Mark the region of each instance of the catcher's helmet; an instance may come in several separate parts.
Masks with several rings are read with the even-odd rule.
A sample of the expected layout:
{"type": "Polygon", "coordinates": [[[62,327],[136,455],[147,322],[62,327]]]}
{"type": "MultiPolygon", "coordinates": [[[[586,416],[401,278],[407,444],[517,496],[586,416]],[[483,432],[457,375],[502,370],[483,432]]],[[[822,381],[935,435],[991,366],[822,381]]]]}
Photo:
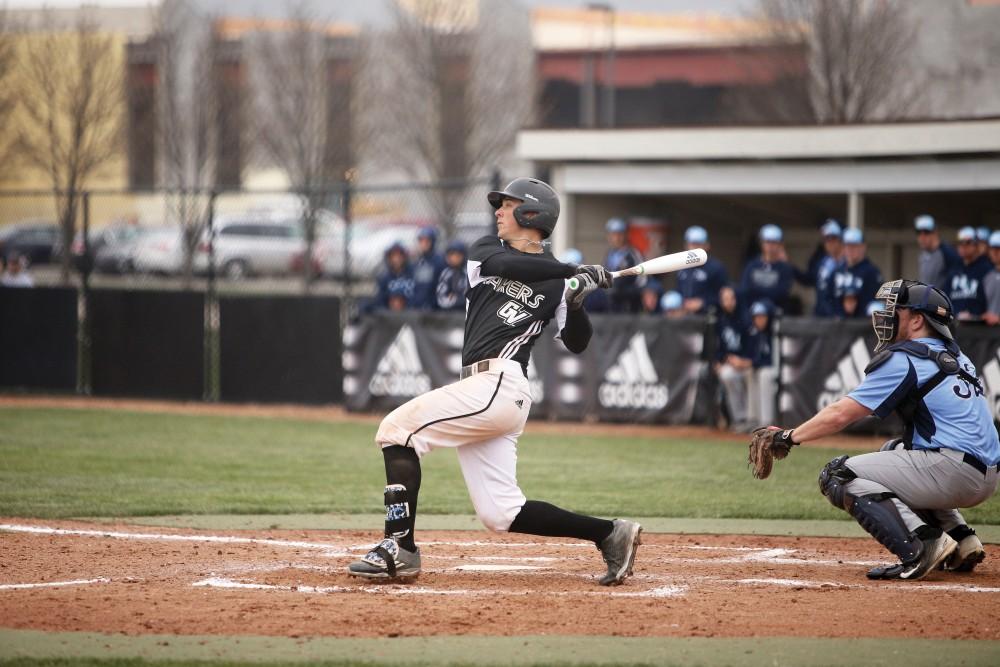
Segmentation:
{"type": "Polygon", "coordinates": [[[954,322],[953,306],[949,298],[938,288],[917,281],[905,280],[897,280],[884,283],[877,292],[875,300],[884,300],[886,309],[872,313],[873,327],[878,340],[875,351],[879,351],[893,342],[898,332],[898,320],[895,309],[904,308],[913,310],[923,314],[928,325],[945,340],[954,340],[954,333],[952,329],[954,322]]]}
{"type": "Polygon", "coordinates": [[[544,238],[548,238],[553,231],[559,215],[560,207],[558,195],[548,184],[537,179],[522,177],[512,180],[502,191],[492,191],[488,193],[488,200],[494,209],[499,209],[505,197],[515,199],[524,202],[515,208],[513,213],[516,221],[522,227],[538,229],[544,238]],[[535,213],[534,217],[527,217],[531,213],[535,213]]]}

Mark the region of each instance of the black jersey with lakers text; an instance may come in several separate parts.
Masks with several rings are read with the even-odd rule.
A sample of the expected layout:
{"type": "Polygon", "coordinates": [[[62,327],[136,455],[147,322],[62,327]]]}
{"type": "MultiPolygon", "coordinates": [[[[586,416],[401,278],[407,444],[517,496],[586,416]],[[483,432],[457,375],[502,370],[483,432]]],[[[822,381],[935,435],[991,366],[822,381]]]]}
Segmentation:
{"type": "Polygon", "coordinates": [[[555,263],[554,257],[548,251],[536,254],[521,252],[510,247],[494,236],[486,236],[474,243],[469,251],[467,267],[469,282],[467,313],[462,360],[463,366],[491,358],[513,359],[526,368],[534,342],[551,319],[557,318],[557,333],[566,324],[565,278],[546,279],[528,283],[508,277],[484,275],[483,263],[499,253],[513,253],[517,256],[555,263]]]}

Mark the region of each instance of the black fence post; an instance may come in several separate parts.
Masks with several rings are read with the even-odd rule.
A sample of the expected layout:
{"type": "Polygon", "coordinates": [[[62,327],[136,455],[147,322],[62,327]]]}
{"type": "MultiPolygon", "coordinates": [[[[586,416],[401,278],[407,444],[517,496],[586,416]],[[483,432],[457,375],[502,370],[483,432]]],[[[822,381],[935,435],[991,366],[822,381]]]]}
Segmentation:
{"type": "Polygon", "coordinates": [[[350,180],[346,180],[343,185],[344,189],[342,198],[343,206],[344,232],[344,277],[343,294],[345,309],[349,309],[352,302],[352,278],[351,255],[351,242],[353,234],[352,226],[353,222],[352,215],[352,185],[350,180]]]}
{"type": "Polygon", "coordinates": [[[204,401],[209,402],[218,402],[220,398],[221,381],[220,374],[220,313],[215,274],[215,248],[214,217],[217,192],[213,189],[209,194],[206,225],[208,244],[208,261],[206,287],[204,301],[204,401]]]}
{"type": "MultiPolygon", "coordinates": [[[[81,278],[77,304],[77,329],[78,333],[77,356],[77,372],[76,393],[89,396],[92,392],[92,348],[90,318],[89,314],[90,298],[90,289],[91,251],[89,240],[90,202],[90,192],[85,190],[82,194],[82,231],[83,247],[81,265],[81,278]]],[[[73,254],[71,245],[63,250],[72,258],[73,254]]]]}

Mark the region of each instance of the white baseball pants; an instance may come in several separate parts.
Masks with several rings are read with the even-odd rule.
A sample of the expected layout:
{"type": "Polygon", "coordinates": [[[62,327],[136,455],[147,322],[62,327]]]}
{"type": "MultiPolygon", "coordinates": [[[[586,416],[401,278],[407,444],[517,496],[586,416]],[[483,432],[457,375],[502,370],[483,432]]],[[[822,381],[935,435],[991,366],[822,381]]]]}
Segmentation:
{"type": "Polygon", "coordinates": [[[516,472],[516,441],[523,431],[531,405],[530,387],[519,363],[505,359],[490,359],[488,369],[456,382],[418,396],[392,411],[381,422],[375,440],[380,447],[399,445],[412,447],[420,457],[437,448],[456,448],[459,462],[476,514],[485,527],[492,531],[507,531],[527,499],[518,486],[516,472]]]}

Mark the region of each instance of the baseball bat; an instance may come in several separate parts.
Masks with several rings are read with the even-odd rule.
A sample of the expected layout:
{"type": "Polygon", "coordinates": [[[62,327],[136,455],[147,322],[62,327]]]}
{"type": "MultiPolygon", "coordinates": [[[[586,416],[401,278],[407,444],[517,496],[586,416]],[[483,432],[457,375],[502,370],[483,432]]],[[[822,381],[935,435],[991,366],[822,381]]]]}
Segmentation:
{"type": "MultiPolygon", "coordinates": [[[[611,272],[612,278],[616,278],[644,274],[652,275],[668,273],[706,264],[708,257],[704,249],[697,248],[692,250],[683,251],[657,257],[620,271],[611,272]]],[[[569,279],[569,288],[576,289],[579,285],[579,280],[574,277],[569,279]]]]}

